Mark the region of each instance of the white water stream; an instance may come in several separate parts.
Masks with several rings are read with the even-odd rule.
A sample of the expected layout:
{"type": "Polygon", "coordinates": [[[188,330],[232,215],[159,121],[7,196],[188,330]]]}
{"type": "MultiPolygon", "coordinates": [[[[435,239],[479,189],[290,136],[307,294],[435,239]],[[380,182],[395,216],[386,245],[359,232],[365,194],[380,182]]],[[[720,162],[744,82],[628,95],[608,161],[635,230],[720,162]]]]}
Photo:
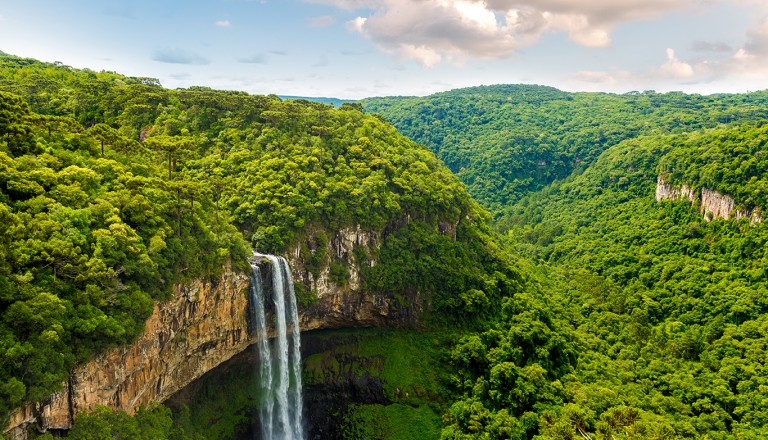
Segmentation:
{"type": "Polygon", "coordinates": [[[259,353],[260,413],[262,440],[303,440],[304,434],[302,416],[303,402],[301,387],[301,371],[300,334],[297,305],[290,269],[285,259],[277,256],[256,254],[257,263],[252,265],[253,271],[251,287],[252,301],[251,320],[258,340],[257,345],[259,353]],[[271,263],[272,283],[273,314],[268,315],[260,267],[257,260],[265,258],[271,263]],[[268,333],[270,329],[274,329],[275,337],[270,340],[268,333]],[[267,316],[273,318],[271,323],[267,323],[267,316]]]}

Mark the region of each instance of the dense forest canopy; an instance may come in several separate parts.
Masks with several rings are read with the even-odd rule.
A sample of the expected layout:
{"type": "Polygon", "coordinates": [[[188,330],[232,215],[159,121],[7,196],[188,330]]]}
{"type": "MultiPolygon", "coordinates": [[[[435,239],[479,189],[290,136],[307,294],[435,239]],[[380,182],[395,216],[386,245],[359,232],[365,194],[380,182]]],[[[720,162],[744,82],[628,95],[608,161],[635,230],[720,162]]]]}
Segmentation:
{"type": "MultiPolygon", "coordinates": [[[[362,113],[358,104],[343,104],[338,110],[326,104],[202,88],[166,90],[151,78],[132,78],[109,72],[96,72],[3,55],[0,59],[0,214],[8,228],[0,238],[0,281],[3,293],[0,326],[0,371],[1,415],[19,404],[43,399],[60,386],[73,364],[111,346],[131,341],[141,330],[154,300],[168,297],[171,287],[189,277],[213,276],[229,263],[242,268],[251,248],[278,253],[311,235],[315,239],[344,227],[357,226],[382,233],[382,244],[373,257],[380,263],[362,272],[365,289],[390,295],[405,308],[418,296],[431,307],[424,319],[432,325],[483,328],[498,317],[504,303],[506,310],[540,302],[508,254],[501,250],[489,227],[489,215],[471,199],[460,182],[429,150],[405,138],[381,118],[362,113]],[[440,232],[439,224],[455,225],[455,237],[440,232]]],[[[552,378],[569,368],[560,364],[559,351],[569,352],[565,342],[553,343],[552,352],[517,357],[523,364],[547,361],[544,372],[552,378]]],[[[559,335],[559,324],[540,306],[548,321],[542,325],[559,335]]]]}
{"type": "Polygon", "coordinates": [[[585,173],[530,195],[514,206],[508,219],[508,239],[525,254],[540,261],[552,286],[567,302],[581,352],[579,367],[564,385],[572,392],[575,413],[586,431],[612,435],[631,432],[641,438],[764,438],[768,433],[763,394],[767,383],[764,362],[768,341],[765,331],[768,315],[768,276],[768,228],[763,224],[750,224],[750,219],[706,221],[698,206],[687,200],[657,202],[654,196],[657,175],[665,173],[696,188],[733,189],[734,180],[751,189],[749,205],[765,208],[764,190],[768,174],[765,167],[746,178],[743,169],[755,161],[761,162],[767,150],[768,124],[760,123],[678,135],[644,137],[609,148],[585,173]]]}
{"type": "MultiPolygon", "coordinates": [[[[445,439],[621,439],[755,439],[768,437],[765,360],[768,343],[768,228],[749,219],[708,221],[694,201],[657,201],[653,194],[660,175],[671,184],[714,190],[734,198],[738,208],[768,210],[768,92],[707,96],[648,92],[619,95],[562,92],[548,87],[514,85],[471,88],[420,98],[371,98],[361,104],[345,103],[338,110],[326,104],[202,88],[167,90],[154,81],[0,55],[0,218],[7,229],[0,237],[0,414],[24,402],[42,399],[59,386],[74,363],[108,347],[130,341],[140,332],[154,300],[166,298],[174,284],[191,277],[215,275],[226,264],[242,265],[251,248],[273,253],[352,225],[384,233],[375,266],[363,269],[364,287],[409,305],[416,291],[427,296],[432,309],[423,322],[431,331],[368,333],[352,354],[380,350],[413,369],[396,365],[382,371],[387,386],[428,376],[428,394],[385,407],[361,405],[339,416],[346,438],[426,438],[417,430],[398,431],[383,419],[424,420],[445,439]],[[493,214],[501,241],[491,229],[491,216],[470,197],[459,179],[493,214]],[[440,223],[456,225],[456,239],[440,232],[440,223]]],[[[104,409],[80,417],[69,435],[76,439],[95,434],[141,438],[211,438],[233,432],[243,413],[221,413],[221,405],[250,400],[231,382],[235,398],[212,402],[203,412],[172,414],[161,405],[131,417],[104,409]]],[[[305,374],[314,374],[318,359],[308,359],[305,374]]]]}
{"type": "Polygon", "coordinates": [[[366,111],[383,115],[406,136],[429,147],[467,186],[471,195],[496,214],[528,193],[589,166],[605,150],[621,141],[642,135],[686,132],[736,121],[768,119],[768,91],[743,94],[692,95],[681,93],[634,92],[621,95],[598,93],[568,93],[550,87],[527,85],[498,85],[460,89],[423,97],[368,98],[361,101],[366,111]]]}
{"type": "MultiPolygon", "coordinates": [[[[623,95],[568,93],[538,86],[493,86],[452,91],[423,98],[373,98],[363,101],[365,108],[382,114],[406,134],[432,148],[496,216],[495,226],[519,253],[537,263],[538,279],[572,326],[578,360],[572,372],[560,377],[561,402],[547,406],[554,392],[537,394],[538,418],[528,425],[524,416],[516,429],[499,436],[497,423],[523,396],[498,407],[499,394],[490,386],[502,367],[482,336],[472,343],[474,359],[480,359],[491,376],[472,375],[477,384],[448,412],[444,438],[524,438],[538,435],[542,438],[765,438],[768,428],[764,402],[768,279],[768,228],[750,218],[712,221],[698,208],[702,188],[734,198],[736,209],[765,211],[768,206],[768,125],[766,92],[706,96],[648,92],[623,95]],[[655,200],[658,178],[672,186],[692,188],[695,201],[655,200]],[[537,433],[525,430],[535,424],[537,433]]],[[[472,372],[465,364],[459,371],[472,372]]]]}

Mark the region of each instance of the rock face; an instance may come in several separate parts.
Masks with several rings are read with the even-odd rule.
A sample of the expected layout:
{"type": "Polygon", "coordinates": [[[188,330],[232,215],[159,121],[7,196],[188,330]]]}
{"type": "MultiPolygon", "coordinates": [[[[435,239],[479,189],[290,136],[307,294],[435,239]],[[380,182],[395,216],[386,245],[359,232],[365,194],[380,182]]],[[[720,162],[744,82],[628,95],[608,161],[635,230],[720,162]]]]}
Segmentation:
{"type": "Polygon", "coordinates": [[[702,188],[701,193],[701,210],[705,215],[705,219],[714,218],[729,219],[734,208],[735,204],[734,200],[730,197],[706,188],[702,188]],[[710,217],[706,215],[710,213],[710,217]]]}
{"type": "MultiPolygon", "coordinates": [[[[195,280],[175,287],[172,299],[156,304],[142,336],[130,346],[113,349],[74,369],[67,384],[47,401],[17,409],[4,432],[16,439],[25,439],[27,428],[34,427],[41,431],[69,429],[76,414],[102,405],[132,413],[138,408],[151,402],[162,402],[201,376],[242,351],[256,340],[249,335],[249,275],[227,270],[216,280],[195,280]]],[[[377,265],[376,257],[383,233],[364,230],[358,226],[337,231],[331,235],[319,230],[293,246],[286,256],[298,291],[309,292],[315,300],[298,308],[301,331],[363,327],[388,327],[415,326],[422,306],[417,292],[413,292],[415,300],[408,308],[401,307],[388,295],[365,292],[361,279],[361,269],[377,265]]],[[[440,232],[455,239],[456,224],[440,223],[440,232]]],[[[261,271],[265,281],[271,278],[271,267],[261,271]]]]}
{"type": "MultiPolygon", "coordinates": [[[[733,198],[710,189],[702,188],[699,203],[700,210],[707,222],[713,219],[749,218],[751,224],[763,222],[763,217],[761,211],[756,208],[752,210],[741,207],[737,207],[733,198]]],[[[692,203],[696,203],[697,199],[694,191],[689,185],[674,186],[661,177],[657,179],[656,196],[656,200],[661,201],[666,199],[675,201],[686,200],[692,203]]]]}
{"type": "Polygon", "coordinates": [[[656,196],[656,200],[660,201],[664,199],[674,200],[672,201],[687,200],[693,203],[695,200],[695,194],[691,187],[684,184],[679,187],[671,185],[660,177],[657,181],[656,196]]]}
{"type": "Polygon", "coordinates": [[[175,287],[171,300],[156,303],[152,314],[146,323],[146,330],[133,344],[108,351],[75,368],[63,390],[53,395],[50,401],[24,407],[12,413],[6,432],[14,438],[26,438],[26,429],[33,425],[40,431],[68,429],[75,414],[102,405],[132,413],[139,407],[154,401],[161,402],[208,371],[245,349],[250,343],[247,319],[249,276],[228,269],[216,280],[194,280],[175,287]]]}
{"type": "Polygon", "coordinates": [[[381,244],[381,233],[368,231],[358,227],[341,229],[328,238],[322,233],[311,234],[306,240],[293,246],[286,257],[293,271],[294,283],[301,286],[315,296],[317,300],[299,310],[302,331],[337,328],[410,326],[418,324],[415,317],[419,310],[401,310],[391,298],[385,295],[375,295],[365,291],[361,283],[361,271],[364,266],[373,267],[378,263],[372,256],[381,244]],[[334,266],[343,269],[343,276],[332,274],[334,266]]]}

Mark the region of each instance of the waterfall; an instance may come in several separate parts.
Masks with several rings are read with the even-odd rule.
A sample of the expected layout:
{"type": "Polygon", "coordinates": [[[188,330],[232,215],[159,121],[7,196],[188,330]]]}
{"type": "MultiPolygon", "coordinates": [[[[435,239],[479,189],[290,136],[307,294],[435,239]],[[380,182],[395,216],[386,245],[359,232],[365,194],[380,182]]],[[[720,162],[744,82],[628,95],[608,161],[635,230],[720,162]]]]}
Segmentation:
{"type": "Polygon", "coordinates": [[[300,338],[297,304],[290,270],[285,259],[279,256],[255,254],[257,262],[252,265],[253,271],[251,287],[251,312],[252,330],[258,338],[257,346],[260,360],[259,372],[261,433],[264,440],[282,439],[303,440],[301,373],[300,338]],[[274,327],[275,337],[271,342],[268,336],[267,316],[267,307],[260,269],[257,261],[262,258],[268,259],[272,268],[273,321],[269,327],[274,327]]]}

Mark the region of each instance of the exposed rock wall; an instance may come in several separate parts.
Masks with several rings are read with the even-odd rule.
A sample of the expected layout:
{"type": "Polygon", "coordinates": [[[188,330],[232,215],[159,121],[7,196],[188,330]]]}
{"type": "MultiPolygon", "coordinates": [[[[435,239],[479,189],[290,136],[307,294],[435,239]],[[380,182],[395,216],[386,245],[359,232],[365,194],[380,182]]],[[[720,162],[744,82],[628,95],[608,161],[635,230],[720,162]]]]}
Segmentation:
{"type": "Polygon", "coordinates": [[[153,401],[162,401],[202,375],[246,348],[250,343],[247,318],[249,277],[228,269],[216,280],[195,280],[176,286],[171,300],[156,303],[152,314],[146,323],[146,330],[133,344],[111,350],[74,369],[67,384],[47,402],[21,408],[11,414],[10,422],[6,431],[16,438],[26,438],[26,429],[33,424],[40,430],[69,429],[75,414],[102,405],[132,413],[139,407],[153,401]]]}
{"type": "MultiPolygon", "coordinates": [[[[763,216],[761,211],[757,208],[752,210],[737,206],[733,198],[710,189],[701,188],[701,196],[698,201],[700,210],[706,221],[714,219],[749,218],[751,223],[759,223],[763,221],[763,216]]],[[[676,201],[683,200],[687,200],[692,203],[697,203],[695,191],[689,185],[674,186],[661,177],[657,179],[656,196],[656,200],[661,201],[666,199],[676,201]]]]}
{"type": "MultiPolygon", "coordinates": [[[[286,256],[293,271],[294,282],[309,291],[316,297],[316,301],[300,309],[301,331],[321,329],[371,327],[411,327],[419,325],[418,317],[426,306],[420,293],[415,290],[409,292],[409,306],[405,307],[392,295],[368,292],[362,282],[361,271],[377,265],[378,250],[389,230],[412,220],[406,214],[400,223],[382,231],[367,230],[357,226],[342,229],[334,232],[328,237],[325,231],[319,229],[291,248],[286,256]],[[346,271],[343,281],[332,273],[334,265],[346,271]],[[314,269],[310,268],[314,260],[314,269]]],[[[439,232],[456,240],[458,222],[439,221],[437,225],[439,232]]]]}
{"type": "Polygon", "coordinates": [[[658,201],[665,199],[676,201],[683,200],[687,200],[691,202],[695,202],[695,194],[691,187],[684,184],[678,187],[674,186],[660,178],[657,180],[656,199],[658,201]]]}
{"type": "MultiPolygon", "coordinates": [[[[172,299],[156,304],[142,336],[130,346],[113,349],[74,369],[67,384],[48,401],[20,408],[13,413],[5,431],[15,439],[25,439],[27,428],[34,426],[40,431],[70,428],[75,414],[102,405],[132,413],[138,408],[151,402],[161,402],[253,343],[248,331],[248,302],[249,274],[243,274],[228,269],[217,280],[195,280],[175,287],[172,299]]],[[[301,331],[324,329],[361,327],[414,326],[422,306],[417,292],[413,292],[415,300],[407,311],[388,295],[376,295],[365,291],[360,277],[363,266],[374,267],[383,233],[365,230],[358,226],[340,230],[322,240],[311,235],[303,242],[294,245],[286,256],[293,273],[295,283],[312,292],[317,300],[299,308],[301,331]],[[332,263],[346,271],[342,281],[332,273],[332,263]],[[320,261],[313,271],[310,267],[309,260],[320,261]]],[[[439,232],[455,238],[457,224],[440,223],[439,232]]],[[[264,277],[270,276],[268,269],[263,272],[264,277]]]]}
{"type": "MultiPolygon", "coordinates": [[[[303,308],[300,318],[302,331],[319,329],[380,326],[397,325],[397,319],[391,311],[391,301],[388,297],[373,295],[362,290],[360,271],[362,265],[375,266],[377,262],[370,256],[381,244],[380,233],[366,231],[358,226],[351,228],[344,228],[334,233],[328,240],[327,246],[314,249],[301,243],[296,244],[288,253],[288,260],[293,272],[295,284],[301,284],[316,296],[316,301],[303,308]],[[331,274],[332,260],[337,264],[342,264],[347,272],[344,283],[337,282],[331,274]],[[321,261],[317,276],[309,267],[308,261],[312,258],[321,261]],[[360,247],[368,257],[365,261],[357,261],[355,247],[360,247]],[[314,255],[322,252],[325,255],[314,255]]],[[[312,243],[318,237],[310,236],[306,241],[312,243]]]]}
{"type": "Polygon", "coordinates": [[[700,209],[703,214],[705,214],[705,219],[709,219],[710,215],[712,219],[720,218],[723,219],[729,219],[734,208],[735,204],[734,200],[730,197],[726,195],[723,195],[716,191],[710,190],[706,188],[702,188],[701,193],[701,205],[700,209]]]}

